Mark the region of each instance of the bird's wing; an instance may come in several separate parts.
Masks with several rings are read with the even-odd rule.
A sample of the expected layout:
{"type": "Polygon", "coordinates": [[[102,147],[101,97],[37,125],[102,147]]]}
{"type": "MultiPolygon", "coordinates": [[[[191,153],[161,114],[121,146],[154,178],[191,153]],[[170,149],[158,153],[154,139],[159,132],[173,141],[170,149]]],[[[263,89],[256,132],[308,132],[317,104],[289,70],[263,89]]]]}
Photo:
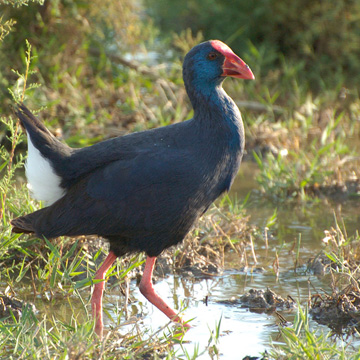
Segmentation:
{"type": "MultiPolygon", "coordinates": [[[[156,153],[168,148],[178,148],[177,139],[181,139],[188,138],[191,131],[192,121],[186,121],[184,122],[175,124],[160,128],[134,133],[119,137],[109,139],[88,147],[77,149],[72,149],[70,156],[65,159],[53,164],[57,173],[62,179],[62,185],[68,189],[77,182],[79,178],[85,177],[98,169],[108,165],[113,162],[122,161],[133,161],[134,158],[142,159],[142,156],[148,153],[156,153]]],[[[189,145],[186,144],[179,147],[185,147],[189,145]]]]}

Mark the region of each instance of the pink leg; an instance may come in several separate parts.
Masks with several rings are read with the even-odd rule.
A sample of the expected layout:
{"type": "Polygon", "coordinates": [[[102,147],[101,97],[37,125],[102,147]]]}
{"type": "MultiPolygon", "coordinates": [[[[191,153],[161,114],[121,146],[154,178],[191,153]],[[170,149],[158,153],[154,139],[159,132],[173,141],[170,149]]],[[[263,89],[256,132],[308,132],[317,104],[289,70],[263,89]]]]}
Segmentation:
{"type": "MultiPolygon", "coordinates": [[[[95,319],[95,331],[98,336],[102,339],[103,331],[102,308],[102,298],[104,290],[105,285],[105,281],[95,283],[94,289],[91,300],[92,312],[93,316],[95,319]]],[[[111,266],[113,264],[117,257],[113,252],[110,252],[104,262],[101,266],[97,271],[95,275],[94,279],[100,279],[104,280],[106,273],[111,266]]]]}
{"type": "Polygon", "coordinates": [[[140,291],[145,297],[148,300],[161,311],[169,318],[173,321],[182,325],[188,328],[192,327],[183,321],[172,308],[169,307],[165,302],[155,291],[153,287],[152,280],[152,276],[155,263],[157,257],[150,257],[148,256],[146,261],[142,279],[139,286],[140,291]]]}

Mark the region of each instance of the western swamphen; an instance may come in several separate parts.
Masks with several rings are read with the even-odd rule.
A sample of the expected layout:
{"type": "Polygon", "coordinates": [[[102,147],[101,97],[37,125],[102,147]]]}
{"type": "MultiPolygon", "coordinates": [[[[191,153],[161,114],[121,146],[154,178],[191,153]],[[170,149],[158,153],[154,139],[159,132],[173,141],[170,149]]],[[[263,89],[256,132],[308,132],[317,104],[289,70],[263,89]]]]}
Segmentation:
{"type": "MultiPolygon", "coordinates": [[[[244,131],[240,112],[233,101],[222,88],[223,79],[228,76],[243,79],[255,79],[250,69],[227,45],[218,40],[212,40],[197,45],[186,55],[183,66],[183,77],[187,93],[194,109],[194,117],[185,122],[107,140],[86,148],[73,149],[56,139],[47,129],[24,105],[20,105],[17,114],[27,132],[28,144],[28,156],[26,164],[26,174],[32,195],[37,199],[46,201],[48,206],[30,214],[12,220],[13,232],[34,233],[39,237],[53,238],[64,235],[69,236],[96,234],[107,239],[111,245],[109,255],[96,273],[95,279],[105,279],[106,272],[117,258],[128,253],[144,251],[147,255],[143,276],[140,285],[140,291],[148,300],[173,321],[183,324],[181,318],[155,292],[152,283],[152,275],[156,257],[165,249],[182,241],[193,225],[219,195],[229,190],[240,165],[244,147],[244,131]]],[[[102,314],[102,300],[104,285],[104,281],[95,284],[91,301],[96,333],[102,336],[103,329],[102,314]]]]}

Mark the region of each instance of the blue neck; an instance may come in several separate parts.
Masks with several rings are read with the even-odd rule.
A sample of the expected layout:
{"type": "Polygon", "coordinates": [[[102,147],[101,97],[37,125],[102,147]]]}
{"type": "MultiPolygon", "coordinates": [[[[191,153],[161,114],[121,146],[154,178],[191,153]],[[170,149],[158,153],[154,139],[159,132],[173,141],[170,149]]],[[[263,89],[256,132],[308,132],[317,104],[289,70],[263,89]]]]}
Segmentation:
{"type": "Polygon", "coordinates": [[[229,189],[239,168],[242,156],[244,150],[245,140],[243,124],[240,113],[235,103],[226,93],[220,84],[209,91],[204,92],[198,91],[189,95],[194,108],[194,125],[197,126],[197,140],[201,143],[205,143],[207,147],[207,153],[211,159],[210,164],[216,159],[217,163],[215,175],[219,180],[217,187],[216,196],[229,189]]]}
{"type": "MultiPolygon", "coordinates": [[[[228,141],[233,141],[238,142],[239,136],[243,137],[244,135],[243,125],[240,113],[235,103],[226,93],[222,87],[222,80],[218,85],[210,87],[197,87],[197,91],[194,91],[195,87],[191,87],[191,90],[187,88],[188,94],[194,109],[194,120],[200,123],[203,130],[207,128],[222,132],[222,136],[227,135],[226,137],[228,141]]],[[[242,149],[244,144],[239,144],[242,149]]]]}

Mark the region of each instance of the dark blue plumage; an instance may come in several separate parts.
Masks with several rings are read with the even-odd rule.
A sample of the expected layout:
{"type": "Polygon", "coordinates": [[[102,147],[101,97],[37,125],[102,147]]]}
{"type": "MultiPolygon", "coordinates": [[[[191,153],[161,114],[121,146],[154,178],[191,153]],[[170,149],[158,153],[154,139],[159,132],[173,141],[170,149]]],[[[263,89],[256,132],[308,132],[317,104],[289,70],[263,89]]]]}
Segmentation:
{"type": "Polygon", "coordinates": [[[208,41],[193,48],[185,57],[183,68],[183,76],[186,89],[194,109],[194,116],[191,120],[165,127],[108,140],[87,148],[73,149],[55,139],[24,105],[19,108],[18,115],[27,131],[29,140],[49,164],[59,180],[59,186],[64,195],[51,205],[33,213],[13,220],[14,232],[33,232],[40,236],[52,238],[62,235],[101,235],[109,240],[111,252],[117,257],[129,252],[144,251],[151,258],[159,255],[164,249],[181,241],[196,221],[207,209],[216,198],[229,189],[239,168],[244,148],[244,132],[240,112],[231,98],[226,94],[221,85],[225,77],[253,78],[251,71],[226,45],[218,41],[208,41]]]}

